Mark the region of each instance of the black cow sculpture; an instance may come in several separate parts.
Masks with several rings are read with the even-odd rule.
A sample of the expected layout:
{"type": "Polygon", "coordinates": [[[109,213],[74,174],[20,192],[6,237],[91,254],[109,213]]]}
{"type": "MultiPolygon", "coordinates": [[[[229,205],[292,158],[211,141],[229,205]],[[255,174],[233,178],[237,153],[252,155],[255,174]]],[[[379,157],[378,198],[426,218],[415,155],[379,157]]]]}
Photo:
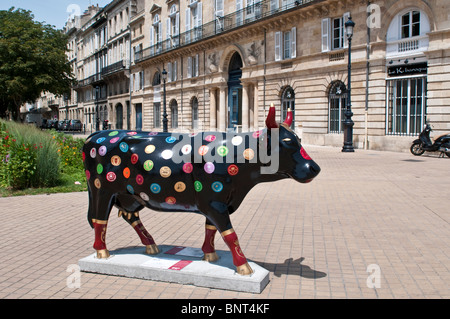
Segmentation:
{"type": "Polygon", "coordinates": [[[302,183],[309,182],[320,172],[320,168],[303,149],[297,136],[289,127],[292,121],[292,114],[290,110],[283,124],[279,125],[275,120],[275,108],[271,105],[266,122],[267,128],[255,132],[241,133],[206,132],[194,134],[175,134],[156,132],[138,132],[119,130],[100,131],[89,136],[83,148],[83,159],[87,177],[89,200],[88,220],[95,233],[95,241],[93,247],[97,252],[97,258],[109,258],[109,253],[106,247],[105,237],[109,215],[113,206],[117,207],[121,216],[136,230],[148,254],[158,254],[159,250],[154,240],[144,227],[137,213],[145,207],[158,211],[185,212],[200,213],[206,217],[205,238],[202,250],[206,261],[213,262],[218,259],[214,246],[214,237],[218,229],[232,254],[233,262],[239,274],[247,275],[253,272],[240,248],[237,236],[233,230],[229,215],[236,211],[246,195],[256,184],[290,178],[302,183]]]}

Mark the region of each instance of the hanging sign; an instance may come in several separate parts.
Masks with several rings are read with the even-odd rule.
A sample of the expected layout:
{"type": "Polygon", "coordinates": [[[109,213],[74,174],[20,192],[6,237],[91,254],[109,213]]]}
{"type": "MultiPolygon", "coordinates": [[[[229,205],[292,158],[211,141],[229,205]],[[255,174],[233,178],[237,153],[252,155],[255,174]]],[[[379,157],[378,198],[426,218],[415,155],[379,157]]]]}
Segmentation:
{"type": "Polygon", "coordinates": [[[422,74],[427,74],[427,62],[422,62],[424,63],[408,64],[393,66],[388,67],[388,76],[404,76],[422,74]]]}

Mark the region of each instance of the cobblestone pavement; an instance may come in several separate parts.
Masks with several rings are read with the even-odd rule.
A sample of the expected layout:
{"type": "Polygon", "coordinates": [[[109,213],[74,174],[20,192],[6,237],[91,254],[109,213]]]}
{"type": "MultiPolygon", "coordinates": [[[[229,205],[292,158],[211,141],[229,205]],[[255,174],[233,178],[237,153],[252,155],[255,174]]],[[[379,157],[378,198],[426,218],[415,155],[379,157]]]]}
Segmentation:
{"type": "MultiPolygon", "coordinates": [[[[77,193],[0,198],[2,221],[0,225],[0,298],[162,298],[275,298],[279,299],[302,298],[449,298],[450,266],[449,229],[450,158],[438,158],[435,154],[415,157],[408,153],[400,153],[358,150],[354,153],[343,153],[337,148],[309,146],[305,148],[322,169],[320,175],[310,184],[299,184],[291,180],[286,180],[259,185],[250,192],[239,209],[232,216],[233,225],[239,237],[241,246],[247,258],[270,270],[270,282],[261,294],[253,294],[168,283],[86,273],[81,273],[80,288],[72,288],[67,283],[78,260],[91,254],[94,235],[86,220],[87,206],[87,192],[77,193]]],[[[181,213],[157,213],[146,209],[141,214],[141,220],[159,244],[201,247],[204,236],[204,219],[201,215],[181,213]]],[[[109,250],[140,245],[139,238],[114,209],[111,215],[106,238],[109,250]]],[[[219,235],[216,241],[216,249],[227,250],[219,235]]]]}

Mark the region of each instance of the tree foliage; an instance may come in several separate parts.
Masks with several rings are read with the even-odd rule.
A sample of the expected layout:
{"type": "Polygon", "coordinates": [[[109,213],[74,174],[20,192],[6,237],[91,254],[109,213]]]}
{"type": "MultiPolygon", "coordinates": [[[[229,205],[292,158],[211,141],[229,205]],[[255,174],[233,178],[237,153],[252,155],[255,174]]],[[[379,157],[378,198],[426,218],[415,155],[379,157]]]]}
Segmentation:
{"type": "Polygon", "coordinates": [[[67,36],[60,30],[56,30],[53,26],[34,21],[34,15],[29,11],[12,7],[10,10],[0,10],[0,116],[5,116],[8,112],[12,113],[13,118],[18,119],[20,106],[27,102],[32,103],[40,97],[41,92],[49,92],[59,96],[69,92],[74,80],[66,55],[67,45],[67,36]]]}

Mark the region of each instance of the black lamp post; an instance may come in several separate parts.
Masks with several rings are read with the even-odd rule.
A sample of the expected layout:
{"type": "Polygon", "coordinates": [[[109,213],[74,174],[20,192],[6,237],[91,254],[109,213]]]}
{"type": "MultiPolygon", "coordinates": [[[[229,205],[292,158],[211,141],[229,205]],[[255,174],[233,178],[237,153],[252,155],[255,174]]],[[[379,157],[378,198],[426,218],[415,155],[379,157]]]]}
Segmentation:
{"type": "Polygon", "coordinates": [[[348,41],[348,73],[347,102],[346,109],[344,113],[345,118],[344,123],[344,144],[341,152],[354,152],[353,143],[353,127],[354,123],[352,119],[353,114],[351,110],[351,42],[353,34],[353,30],[355,25],[350,16],[345,23],[345,31],[348,41]]]}
{"type": "Polygon", "coordinates": [[[168,132],[168,121],[167,117],[166,100],[166,88],[167,72],[164,68],[162,72],[163,84],[163,132],[168,132]]]}

